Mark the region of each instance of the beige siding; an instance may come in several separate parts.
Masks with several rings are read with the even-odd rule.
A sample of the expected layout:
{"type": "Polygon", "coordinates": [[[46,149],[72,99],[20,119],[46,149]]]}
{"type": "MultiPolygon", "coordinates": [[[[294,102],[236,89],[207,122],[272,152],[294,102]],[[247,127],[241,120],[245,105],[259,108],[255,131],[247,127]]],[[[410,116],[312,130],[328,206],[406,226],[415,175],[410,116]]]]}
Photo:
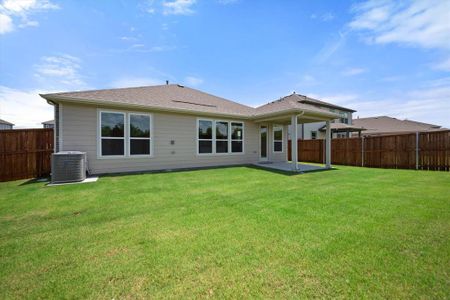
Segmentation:
{"type": "Polygon", "coordinates": [[[244,121],[244,154],[197,155],[196,134],[198,116],[144,111],[147,113],[151,113],[153,117],[153,157],[143,158],[122,157],[118,158],[101,158],[97,156],[97,130],[98,124],[97,119],[99,107],[63,104],[62,115],[62,150],[75,150],[87,152],[89,169],[93,173],[123,172],[134,171],[155,170],[213,166],[240,164],[248,164],[257,162],[259,158],[259,136],[258,127],[254,122],[244,121]],[[173,139],[174,145],[170,144],[173,139]]]}
{"type": "Polygon", "coordinates": [[[276,162],[286,161],[287,159],[287,135],[288,133],[287,126],[283,126],[283,152],[276,152],[276,153],[272,150],[274,149],[273,140],[273,129],[276,124],[269,124],[269,161],[276,162]]]}

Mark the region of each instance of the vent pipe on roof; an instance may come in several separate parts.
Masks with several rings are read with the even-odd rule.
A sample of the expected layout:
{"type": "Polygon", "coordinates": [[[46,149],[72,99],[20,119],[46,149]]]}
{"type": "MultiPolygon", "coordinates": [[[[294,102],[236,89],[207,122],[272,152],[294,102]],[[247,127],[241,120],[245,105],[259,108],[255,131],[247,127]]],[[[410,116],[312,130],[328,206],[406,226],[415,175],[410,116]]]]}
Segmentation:
{"type": "Polygon", "coordinates": [[[168,85],[169,84],[169,80],[166,80],[166,85],[168,85]]]}

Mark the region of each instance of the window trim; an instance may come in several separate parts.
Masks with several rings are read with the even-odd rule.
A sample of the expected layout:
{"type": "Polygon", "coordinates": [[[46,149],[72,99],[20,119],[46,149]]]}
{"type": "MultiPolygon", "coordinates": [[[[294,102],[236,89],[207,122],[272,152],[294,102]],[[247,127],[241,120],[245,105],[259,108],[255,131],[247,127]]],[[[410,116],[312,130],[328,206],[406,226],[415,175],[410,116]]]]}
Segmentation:
{"type": "Polygon", "coordinates": [[[284,153],[284,129],[283,125],[279,125],[275,124],[272,127],[272,152],[275,153],[284,153]],[[281,129],[281,133],[282,135],[281,140],[275,140],[275,129],[279,129],[277,128],[281,129]],[[275,151],[275,142],[281,142],[282,148],[282,150],[280,151],[275,151]]]}
{"type": "Polygon", "coordinates": [[[230,139],[230,143],[229,148],[230,154],[242,154],[245,152],[244,149],[245,142],[244,144],[245,132],[244,126],[245,126],[244,122],[238,121],[229,121],[229,130],[230,134],[229,135],[230,139]],[[232,123],[238,123],[242,125],[242,139],[233,139],[232,136],[232,123]],[[240,152],[232,152],[232,142],[234,141],[238,141],[242,142],[242,151],[240,152]]]}
{"type": "Polygon", "coordinates": [[[153,157],[153,128],[152,124],[153,120],[152,114],[148,113],[130,112],[128,112],[127,115],[127,130],[128,134],[127,139],[128,143],[126,144],[128,145],[127,150],[127,156],[132,158],[136,158],[143,157],[141,158],[153,157]],[[150,137],[148,138],[143,138],[131,137],[130,129],[131,123],[131,115],[148,116],[149,118],[149,125],[150,137]],[[149,149],[150,154],[131,154],[131,141],[132,139],[139,140],[148,140],[150,144],[149,149]]]}
{"type": "Polygon", "coordinates": [[[213,132],[214,146],[213,150],[215,151],[214,153],[219,155],[222,154],[226,154],[230,153],[231,148],[230,150],[231,142],[230,144],[231,138],[230,132],[231,134],[230,122],[225,120],[214,120],[213,125],[214,123],[213,132]],[[217,123],[226,123],[227,125],[227,139],[218,139],[217,136],[217,123]],[[227,142],[227,152],[222,152],[218,153],[217,150],[217,143],[218,141],[225,142],[227,142]]]}
{"type": "Polygon", "coordinates": [[[105,158],[123,158],[125,157],[127,152],[126,143],[127,132],[126,125],[126,113],[124,112],[112,110],[99,110],[98,115],[97,139],[97,145],[98,157],[105,158]],[[112,139],[123,140],[123,155],[103,155],[102,152],[102,139],[103,141],[101,125],[102,127],[102,113],[108,113],[121,114],[123,115],[124,129],[124,136],[122,137],[103,137],[106,139],[112,139]]]}
{"type": "Polygon", "coordinates": [[[153,113],[134,111],[117,110],[111,109],[97,109],[97,134],[96,138],[97,142],[97,159],[129,159],[150,158],[154,158],[154,146],[155,140],[153,136],[154,132],[153,131],[154,128],[153,123],[153,113]],[[118,113],[124,115],[124,155],[102,155],[101,140],[102,140],[101,133],[101,113],[118,113]],[[129,140],[129,114],[145,115],[149,115],[150,119],[150,155],[129,155],[129,151],[130,145],[129,140]]]}
{"type": "Polygon", "coordinates": [[[197,118],[196,121],[196,143],[197,155],[203,156],[206,155],[213,155],[215,152],[215,122],[213,119],[203,118],[197,118]],[[207,121],[211,122],[212,132],[211,131],[212,134],[211,139],[200,139],[199,134],[199,127],[200,129],[199,122],[201,121],[207,121]],[[211,146],[211,153],[200,153],[199,150],[199,142],[201,141],[211,141],[212,145],[211,146]]]}
{"type": "Polygon", "coordinates": [[[197,117],[196,122],[196,152],[197,156],[211,156],[234,155],[240,155],[245,154],[245,147],[244,149],[245,141],[245,123],[242,121],[230,120],[216,119],[197,117]],[[226,122],[228,125],[228,140],[227,138],[228,146],[228,152],[218,153],[216,151],[216,141],[226,141],[223,139],[216,140],[216,122],[226,122]],[[242,152],[232,152],[232,141],[233,141],[231,133],[231,123],[240,123],[242,126],[243,137],[242,140],[234,140],[237,141],[242,141],[242,152]],[[212,121],[212,139],[199,139],[199,121],[212,121]],[[199,141],[212,141],[212,153],[199,153],[199,141]]]}
{"type": "Polygon", "coordinates": [[[318,134],[316,130],[315,131],[311,131],[311,140],[314,140],[318,139],[317,133],[318,134]],[[313,139],[313,132],[315,136],[313,139]]]}

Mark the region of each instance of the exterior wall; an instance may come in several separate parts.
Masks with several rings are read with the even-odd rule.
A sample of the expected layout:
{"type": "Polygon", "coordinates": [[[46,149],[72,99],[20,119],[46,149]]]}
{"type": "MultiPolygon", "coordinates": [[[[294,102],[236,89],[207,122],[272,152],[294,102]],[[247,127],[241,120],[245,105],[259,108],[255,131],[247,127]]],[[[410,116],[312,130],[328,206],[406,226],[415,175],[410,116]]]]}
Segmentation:
{"type": "Polygon", "coordinates": [[[8,124],[0,124],[0,130],[9,130],[13,129],[13,126],[8,124]]]}
{"type": "MultiPolygon", "coordinates": [[[[64,103],[59,109],[55,109],[56,133],[60,128],[59,140],[60,150],[75,150],[87,152],[88,162],[88,167],[93,174],[106,173],[186,168],[255,163],[259,160],[259,126],[251,121],[244,121],[244,154],[217,154],[197,155],[197,118],[202,116],[163,113],[148,111],[139,111],[152,114],[152,129],[153,157],[136,158],[136,157],[105,158],[97,156],[97,147],[98,109],[112,110],[109,108],[101,108],[93,106],[76,105],[64,103]],[[58,119],[58,114],[56,110],[61,111],[58,119]],[[174,144],[170,144],[173,139],[174,144]]],[[[136,112],[136,110],[115,109],[122,112],[127,111],[136,112]]],[[[273,159],[282,159],[277,153],[273,159]]],[[[237,119],[230,119],[230,121],[242,121],[237,119]]],[[[272,153],[271,146],[268,153],[272,153]]],[[[227,120],[222,118],[216,118],[220,120],[227,120]]],[[[205,119],[212,119],[210,116],[205,119]]]]}
{"type": "Polygon", "coordinates": [[[287,161],[287,145],[288,147],[287,141],[288,129],[286,125],[283,125],[283,147],[282,145],[283,151],[281,152],[274,152],[273,128],[278,124],[269,124],[269,140],[268,138],[269,144],[268,150],[269,156],[269,161],[276,162],[287,161]]]}
{"type": "Polygon", "coordinates": [[[60,128],[61,127],[60,120],[60,116],[59,109],[60,105],[55,103],[54,106],[54,118],[55,122],[54,137],[54,151],[55,153],[60,151],[60,144],[59,146],[60,136],[61,131],[60,128]]]}

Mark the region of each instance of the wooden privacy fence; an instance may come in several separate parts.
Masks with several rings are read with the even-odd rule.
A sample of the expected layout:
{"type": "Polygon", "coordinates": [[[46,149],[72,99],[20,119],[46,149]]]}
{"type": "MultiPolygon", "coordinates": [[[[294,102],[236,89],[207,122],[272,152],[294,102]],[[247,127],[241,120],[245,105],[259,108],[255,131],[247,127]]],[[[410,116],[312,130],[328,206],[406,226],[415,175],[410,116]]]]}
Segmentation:
{"type": "Polygon", "coordinates": [[[33,129],[3,130],[0,131],[0,181],[4,181],[38,177],[46,176],[50,174],[51,167],[50,158],[53,151],[54,138],[53,137],[53,129],[47,128],[45,129],[33,129]]]}
{"type": "MultiPolygon", "coordinates": [[[[332,164],[386,168],[410,169],[437,170],[450,171],[450,130],[448,131],[424,132],[407,134],[353,138],[345,138],[333,139],[331,142],[331,160],[332,164]]],[[[298,160],[306,162],[324,163],[325,159],[325,140],[298,140],[298,160]]],[[[288,158],[291,159],[291,141],[289,141],[288,148],[288,158]]]]}

